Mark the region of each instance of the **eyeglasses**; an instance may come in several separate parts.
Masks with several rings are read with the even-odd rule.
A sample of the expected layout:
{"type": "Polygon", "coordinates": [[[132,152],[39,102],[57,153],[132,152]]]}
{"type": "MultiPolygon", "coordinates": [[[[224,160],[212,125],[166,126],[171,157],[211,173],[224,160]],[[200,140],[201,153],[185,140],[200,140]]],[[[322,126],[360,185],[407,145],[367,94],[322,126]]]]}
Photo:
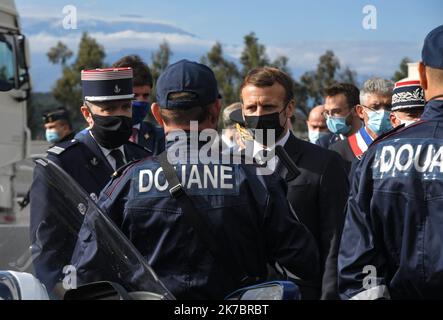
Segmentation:
{"type": "Polygon", "coordinates": [[[380,110],[387,111],[391,111],[392,105],[393,104],[377,104],[372,106],[360,105],[363,107],[375,112],[382,111],[380,110]]]}
{"type": "Polygon", "coordinates": [[[325,111],[323,112],[322,115],[326,120],[330,118],[334,118],[345,117],[349,116],[350,112],[345,115],[343,115],[341,114],[341,110],[335,109],[334,109],[330,111],[331,112],[325,111]]]}

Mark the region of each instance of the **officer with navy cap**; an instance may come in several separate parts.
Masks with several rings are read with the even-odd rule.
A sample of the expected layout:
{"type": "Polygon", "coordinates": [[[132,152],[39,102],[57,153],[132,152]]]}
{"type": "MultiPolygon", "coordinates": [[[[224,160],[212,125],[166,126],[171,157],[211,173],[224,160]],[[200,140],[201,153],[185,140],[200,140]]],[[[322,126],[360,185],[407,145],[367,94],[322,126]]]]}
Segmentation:
{"type": "Polygon", "coordinates": [[[410,80],[406,81],[400,81],[396,83],[393,91],[391,112],[390,116],[390,120],[393,127],[396,127],[403,124],[407,126],[416,122],[419,120],[424,110],[425,102],[423,89],[421,88],[419,80],[410,80]]]}
{"type": "MultiPolygon", "coordinates": [[[[285,183],[276,176],[256,176],[256,166],[217,161],[204,161],[207,153],[207,130],[214,132],[217,125],[221,106],[215,77],[211,69],[200,63],[182,60],[169,66],[159,78],[156,86],[157,102],[151,106],[154,116],[167,135],[166,151],[158,156],[141,160],[129,167],[105,187],[98,203],[147,260],[173,295],[180,299],[222,299],[227,294],[240,287],[267,278],[267,263],[299,279],[310,280],[318,276],[318,253],[313,235],[299,222],[285,198],[285,183]]],[[[101,267],[107,262],[100,259],[100,243],[88,235],[92,232],[96,216],[88,214],[83,224],[72,262],[76,269],[79,283],[103,279],[117,281],[101,267]]],[[[217,147],[213,152],[221,152],[217,147]]]]}
{"type": "MultiPolygon", "coordinates": [[[[80,109],[89,127],[76,135],[74,139],[58,144],[47,151],[47,158],[57,164],[65,171],[95,200],[116,170],[129,162],[151,155],[148,150],[134,143],[127,141],[131,133],[132,122],[131,118],[132,80],[132,68],[127,68],[84,70],[81,73],[84,105],[80,109]]],[[[55,284],[61,281],[63,267],[69,263],[75,240],[70,236],[73,232],[66,232],[66,226],[57,216],[49,215],[46,206],[51,206],[51,199],[47,192],[47,187],[40,177],[45,177],[41,167],[37,167],[34,173],[34,180],[30,195],[31,211],[31,238],[33,245],[34,263],[37,275],[49,291],[53,290],[55,284]]],[[[79,229],[81,225],[68,227],[79,229]]]]}
{"type": "Polygon", "coordinates": [[[381,298],[404,299],[443,299],[443,261],[441,253],[443,249],[443,69],[443,25],[430,32],[425,39],[422,52],[422,60],[419,66],[420,82],[424,92],[426,102],[425,109],[420,121],[408,126],[399,126],[384,136],[378,138],[370,147],[356,169],[349,199],[346,220],[342,236],[338,259],[339,277],[339,291],[343,299],[374,299],[381,298]]]}
{"type": "Polygon", "coordinates": [[[47,141],[53,144],[68,141],[74,139],[75,133],[72,129],[69,113],[65,108],[61,107],[54,110],[48,111],[43,114],[43,118],[45,130],[45,136],[47,141]]]}

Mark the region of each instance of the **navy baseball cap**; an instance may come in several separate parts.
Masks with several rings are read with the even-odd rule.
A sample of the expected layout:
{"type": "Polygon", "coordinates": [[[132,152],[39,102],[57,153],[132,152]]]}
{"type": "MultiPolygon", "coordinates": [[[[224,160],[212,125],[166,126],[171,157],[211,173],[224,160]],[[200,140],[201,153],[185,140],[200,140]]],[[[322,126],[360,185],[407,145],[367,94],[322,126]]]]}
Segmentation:
{"type": "Polygon", "coordinates": [[[213,71],[205,65],[187,60],[181,60],[168,66],[158,79],[156,85],[156,99],[161,108],[168,109],[174,109],[191,108],[199,106],[206,106],[220,98],[217,82],[213,71]],[[173,93],[180,93],[182,92],[191,93],[191,97],[187,97],[184,99],[179,99],[171,100],[169,96],[173,93]]]}
{"type": "Polygon", "coordinates": [[[422,60],[423,64],[429,67],[434,68],[439,68],[443,69],[443,24],[430,32],[425,38],[423,47],[422,52],[422,60]]]}

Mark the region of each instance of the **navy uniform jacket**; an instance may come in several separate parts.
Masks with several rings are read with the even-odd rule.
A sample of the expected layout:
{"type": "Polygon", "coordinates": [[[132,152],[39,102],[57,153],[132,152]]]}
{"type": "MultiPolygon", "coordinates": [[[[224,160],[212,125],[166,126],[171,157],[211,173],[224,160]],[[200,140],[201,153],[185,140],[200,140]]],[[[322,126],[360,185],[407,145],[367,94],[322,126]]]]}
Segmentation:
{"type": "Polygon", "coordinates": [[[339,287],[342,298],[373,298],[390,297],[396,299],[416,299],[443,298],[443,150],[443,100],[432,100],[427,103],[420,122],[397,130],[381,139],[376,140],[355,169],[355,177],[352,183],[346,219],[341,241],[338,263],[339,273],[339,287]]]}
{"type": "MultiPolygon", "coordinates": [[[[51,206],[51,196],[45,183],[38,177],[44,173],[41,167],[37,165],[34,175],[34,179],[30,195],[31,203],[31,240],[34,246],[33,253],[37,255],[34,260],[37,275],[50,291],[60,276],[62,267],[56,261],[54,251],[59,253],[62,249],[66,254],[66,264],[69,264],[72,251],[75,244],[75,239],[72,232],[66,232],[64,225],[55,217],[47,215],[47,206],[51,206]]],[[[98,145],[86,129],[76,135],[72,140],[57,144],[48,151],[47,158],[57,164],[73,178],[92,198],[96,200],[104,186],[109,182],[114,171],[106,159],[98,145]]],[[[127,161],[138,159],[151,155],[149,151],[134,143],[128,142],[124,147],[127,161]]],[[[71,227],[79,229],[82,224],[71,227]]]]}
{"type": "Polygon", "coordinates": [[[138,133],[138,138],[137,143],[142,146],[152,151],[153,155],[157,155],[164,151],[165,147],[165,136],[163,128],[158,127],[146,121],[142,121],[140,124],[140,129],[138,133]]]}
{"type": "MultiPolygon", "coordinates": [[[[300,223],[285,198],[285,183],[277,176],[257,176],[254,165],[188,164],[177,164],[177,173],[188,194],[207,222],[220,248],[241,267],[237,274],[265,279],[267,272],[267,261],[302,279],[310,280],[318,278],[318,253],[315,241],[304,225],[300,223]]],[[[169,290],[179,299],[222,299],[229,293],[243,285],[223,268],[224,264],[216,261],[204,243],[184,220],[182,211],[175,199],[171,199],[166,181],[156,157],[142,160],[127,168],[120,178],[115,178],[103,191],[98,202],[104,211],[117,225],[146,259],[169,290]]],[[[102,280],[111,277],[105,274],[102,263],[97,257],[100,253],[90,227],[87,216],[83,225],[73,259],[79,281],[86,282],[102,280]]]]}

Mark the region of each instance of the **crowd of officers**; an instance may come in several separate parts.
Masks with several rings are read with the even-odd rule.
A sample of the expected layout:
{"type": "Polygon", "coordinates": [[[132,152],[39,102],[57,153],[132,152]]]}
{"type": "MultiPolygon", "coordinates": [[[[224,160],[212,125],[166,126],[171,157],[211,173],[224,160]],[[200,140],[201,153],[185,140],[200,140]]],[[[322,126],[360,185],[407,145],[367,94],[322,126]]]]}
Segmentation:
{"type": "MultiPolygon", "coordinates": [[[[418,78],[395,83],[378,77],[367,80],[360,89],[351,84],[337,82],[325,91],[324,104],[312,109],[307,120],[309,142],[300,139],[293,134],[291,123],[295,107],[292,78],[281,70],[271,67],[256,68],[248,73],[241,86],[239,102],[223,109],[222,118],[226,129],[218,141],[217,152],[237,151],[242,159],[252,159],[252,163],[193,163],[189,158],[193,148],[204,149],[204,141],[195,145],[190,141],[194,130],[217,129],[222,108],[222,100],[213,71],[203,64],[182,60],[167,67],[156,83],[156,102],[150,104],[153,82],[147,65],[137,56],[125,56],[109,69],[82,70],[83,102],[80,109],[89,127],[73,135],[66,110],[58,109],[45,114],[46,137],[53,145],[46,155],[68,173],[115,223],[148,261],[165,285],[179,299],[222,299],[229,293],[243,286],[274,279],[294,281],[300,287],[302,299],[380,299],[438,298],[443,296],[443,196],[443,29],[442,25],[429,33],[424,42],[418,78]],[[170,149],[177,150],[177,144],[190,151],[173,163],[176,173],[171,174],[163,159],[170,149]],[[213,178],[211,186],[198,180],[209,174],[213,178]],[[172,138],[180,131],[185,133],[185,140],[172,138]],[[170,176],[176,176],[180,183],[174,186],[170,176]],[[146,181],[151,175],[157,178],[155,184],[146,181]],[[145,121],[148,113],[157,123],[145,121]],[[198,127],[191,127],[190,121],[197,121],[198,127]]],[[[51,198],[44,183],[39,180],[43,169],[37,167],[31,193],[31,235],[36,273],[49,290],[54,290],[63,279],[62,266],[75,265],[81,283],[113,279],[100,255],[98,246],[93,237],[86,236],[92,229],[88,219],[70,236],[57,217],[41,203],[51,206],[51,198]],[[63,252],[63,260],[53,252],[63,252]]]]}

